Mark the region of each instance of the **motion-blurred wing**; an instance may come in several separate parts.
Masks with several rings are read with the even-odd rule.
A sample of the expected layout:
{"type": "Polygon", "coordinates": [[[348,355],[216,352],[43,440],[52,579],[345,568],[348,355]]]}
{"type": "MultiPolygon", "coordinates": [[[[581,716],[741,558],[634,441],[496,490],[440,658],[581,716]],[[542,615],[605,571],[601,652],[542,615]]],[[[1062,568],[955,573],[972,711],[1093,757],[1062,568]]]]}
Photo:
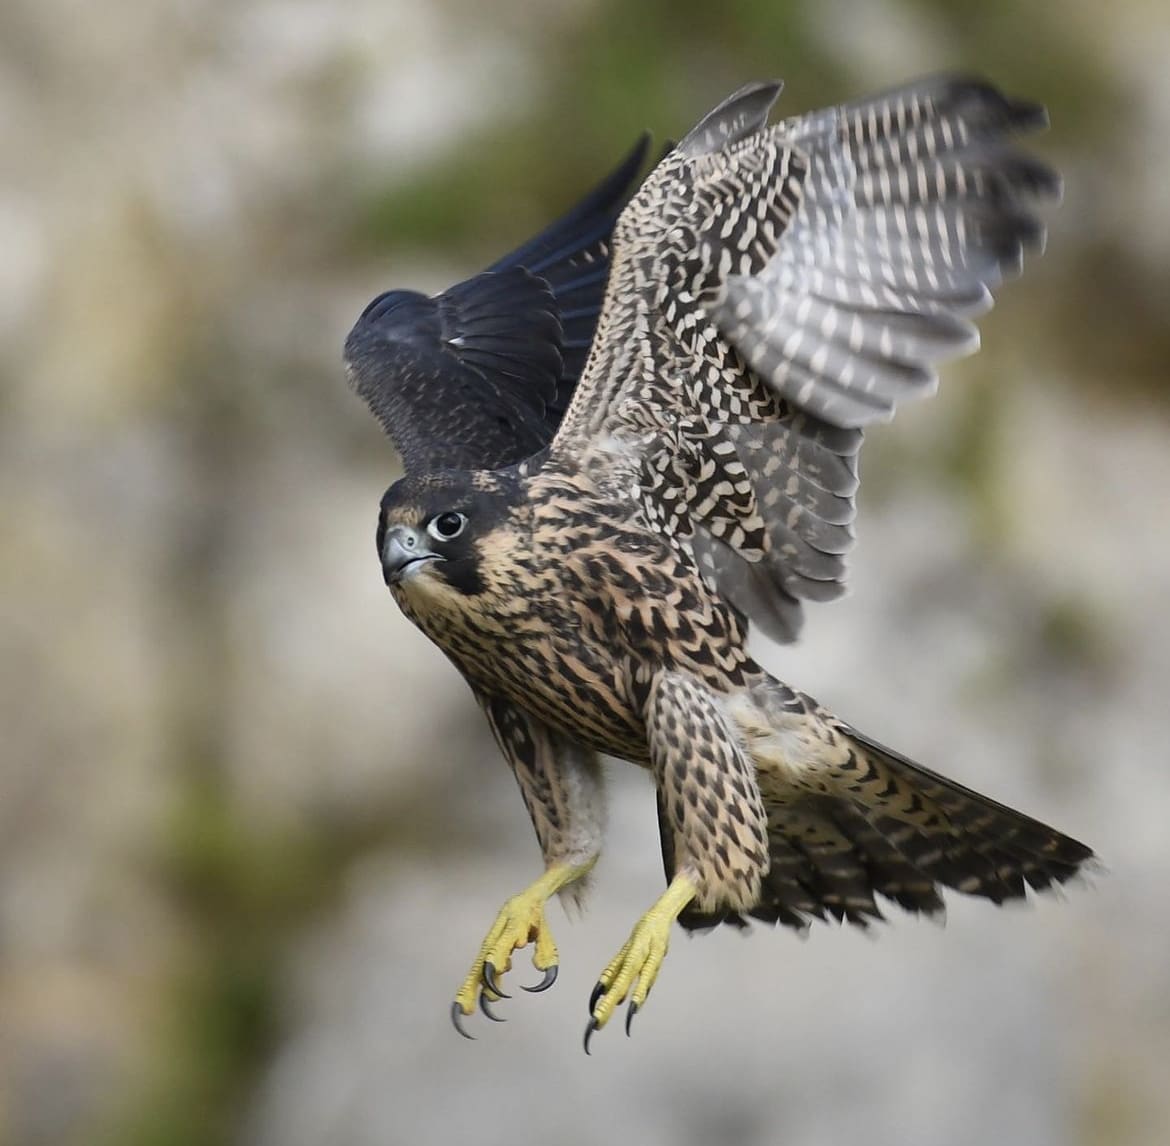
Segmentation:
{"type": "Polygon", "coordinates": [[[502,468],[532,455],[550,442],[579,376],[597,320],[609,267],[610,239],[615,220],[631,193],[648,145],[644,137],[611,175],[559,221],[487,270],[435,296],[406,291],[389,291],[371,302],[347,337],[344,354],[351,382],[398,447],[407,471],[502,468]]]}
{"type": "Polygon", "coordinates": [[[864,425],[890,418],[899,402],[933,392],[938,362],[975,350],[979,337],[970,319],[990,306],[990,289],[1020,267],[1024,250],[1042,245],[1043,230],[1030,209],[1034,198],[1058,194],[1060,182],[1049,168],[1009,146],[1010,135],[1045,125],[1041,107],[1011,100],[978,79],[934,77],[869,100],[765,126],[778,83],[745,87],[706,117],[648,178],[617,222],[613,268],[594,347],[552,450],[552,462],[571,464],[595,448],[608,449],[637,467],[640,508],[650,525],[680,540],[721,594],[778,640],[793,639],[801,621],[800,599],[829,600],[843,592],[844,556],[851,545],[858,456],[864,425]]]}

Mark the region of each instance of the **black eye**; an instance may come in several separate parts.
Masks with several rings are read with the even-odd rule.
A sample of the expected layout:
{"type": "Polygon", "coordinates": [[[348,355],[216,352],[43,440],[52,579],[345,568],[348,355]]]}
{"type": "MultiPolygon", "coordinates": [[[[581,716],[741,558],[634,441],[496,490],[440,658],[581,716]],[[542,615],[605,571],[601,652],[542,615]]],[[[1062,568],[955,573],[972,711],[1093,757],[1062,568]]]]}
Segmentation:
{"type": "Polygon", "coordinates": [[[434,539],[442,541],[449,541],[459,536],[463,531],[468,520],[463,514],[455,512],[445,512],[431,519],[427,526],[427,531],[434,539]]]}

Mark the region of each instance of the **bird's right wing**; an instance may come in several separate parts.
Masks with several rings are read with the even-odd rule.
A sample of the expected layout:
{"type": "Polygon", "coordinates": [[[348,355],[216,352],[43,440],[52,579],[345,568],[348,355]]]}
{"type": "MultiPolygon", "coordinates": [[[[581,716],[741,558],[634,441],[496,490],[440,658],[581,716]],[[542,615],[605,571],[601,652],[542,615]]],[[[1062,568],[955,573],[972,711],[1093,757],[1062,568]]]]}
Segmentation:
{"type": "Polygon", "coordinates": [[[550,464],[579,465],[599,450],[609,455],[616,470],[631,470],[632,511],[687,550],[719,593],[776,639],[793,639],[801,618],[800,599],[829,600],[843,589],[844,555],[851,545],[857,455],[865,425],[891,418],[899,402],[933,392],[938,362],[976,349],[979,337],[971,319],[991,305],[990,289],[1019,268],[1024,250],[1041,245],[1043,232],[1030,207],[1034,198],[1057,194],[1060,182],[1050,168],[1012,147],[1011,136],[1045,124],[1043,108],[1008,98],[983,81],[942,75],[866,100],[766,126],[778,83],[749,85],[710,113],[648,177],[615,226],[610,280],[589,361],[551,450],[550,464]]]}
{"type": "Polygon", "coordinates": [[[368,305],[346,339],[344,354],[351,382],[399,448],[407,471],[501,468],[533,455],[549,444],[580,375],[600,309],[609,267],[609,242],[615,220],[631,194],[647,151],[648,137],[643,137],[615,170],[562,218],[485,271],[433,297],[399,289],[381,294],[368,305]]]}

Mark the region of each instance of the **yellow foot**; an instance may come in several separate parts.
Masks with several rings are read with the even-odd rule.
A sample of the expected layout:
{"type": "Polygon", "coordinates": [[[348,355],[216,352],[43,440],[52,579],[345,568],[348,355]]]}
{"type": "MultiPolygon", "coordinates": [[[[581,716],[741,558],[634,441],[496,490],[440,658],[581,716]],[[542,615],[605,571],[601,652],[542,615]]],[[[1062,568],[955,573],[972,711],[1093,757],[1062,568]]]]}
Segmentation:
{"type": "Polygon", "coordinates": [[[584,1039],[585,1053],[590,1054],[590,1041],[594,1032],[605,1026],[617,1008],[629,996],[630,1000],[625,1026],[628,1037],[633,1018],[644,1003],[656,979],[669,947],[670,931],[679,914],[696,895],[696,886],[687,876],[677,875],[664,894],[635,926],[624,946],[601,974],[589,1001],[590,1020],[586,1028],[584,1039]]]}
{"type": "Polygon", "coordinates": [[[462,1018],[472,1014],[477,1005],[488,1019],[499,1022],[505,1020],[491,1011],[490,1004],[509,996],[500,987],[498,978],[512,968],[512,952],[534,943],[533,965],[544,977],[534,986],[522,986],[525,991],[542,992],[554,984],[558,970],[558,952],[545,918],[544,904],[558,889],[588,873],[595,860],[591,860],[582,866],[555,865],[530,887],[506,902],[485,937],[478,955],[457,994],[451,1012],[452,1021],[459,1033],[467,1038],[475,1038],[462,1026],[462,1018]]]}

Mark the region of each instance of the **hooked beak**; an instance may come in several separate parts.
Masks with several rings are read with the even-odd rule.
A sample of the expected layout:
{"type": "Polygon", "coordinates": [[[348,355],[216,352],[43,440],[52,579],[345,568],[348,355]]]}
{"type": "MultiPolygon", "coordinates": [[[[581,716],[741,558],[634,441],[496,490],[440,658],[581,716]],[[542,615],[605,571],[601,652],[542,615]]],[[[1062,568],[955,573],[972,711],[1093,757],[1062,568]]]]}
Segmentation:
{"type": "Polygon", "coordinates": [[[432,562],[446,559],[427,548],[425,535],[414,529],[404,526],[396,526],[387,530],[383,543],[381,556],[385,581],[390,586],[400,582],[410,574],[412,570],[417,570],[432,562]]]}

